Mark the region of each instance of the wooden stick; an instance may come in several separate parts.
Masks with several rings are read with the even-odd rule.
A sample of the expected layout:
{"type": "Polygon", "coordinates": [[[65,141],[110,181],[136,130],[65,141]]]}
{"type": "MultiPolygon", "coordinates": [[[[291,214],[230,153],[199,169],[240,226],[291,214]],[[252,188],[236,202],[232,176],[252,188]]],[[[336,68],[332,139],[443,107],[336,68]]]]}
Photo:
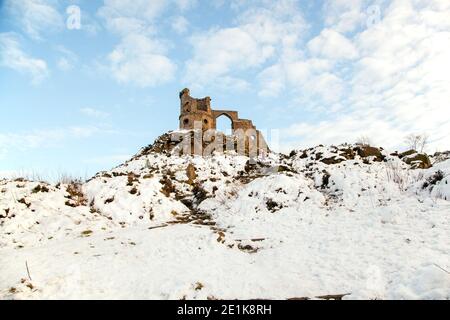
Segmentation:
{"type": "Polygon", "coordinates": [[[29,280],[32,281],[30,274],[30,273],[27,261],[25,262],[28,276],[29,280]]]}
{"type": "Polygon", "coordinates": [[[438,265],[434,263],[434,265],[440,269],[448,274],[450,274],[450,272],[446,270],[438,265]]]}

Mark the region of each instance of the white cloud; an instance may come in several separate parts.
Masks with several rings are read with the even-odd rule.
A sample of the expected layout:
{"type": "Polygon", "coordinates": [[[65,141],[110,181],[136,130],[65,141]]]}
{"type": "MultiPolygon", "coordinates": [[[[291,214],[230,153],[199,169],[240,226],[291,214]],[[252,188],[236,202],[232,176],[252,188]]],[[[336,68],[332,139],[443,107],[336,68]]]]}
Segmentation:
{"type": "Polygon", "coordinates": [[[99,119],[104,119],[109,117],[110,115],[109,113],[92,108],[87,107],[85,108],[80,109],[80,112],[86,116],[99,119]]]}
{"type": "Polygon", "coordinates": [[[106,19],[108,29],[112,31],[121,35],[126,35],[132,33],[137,33],[148,34],[155,33],[153,25],[149,25],[143,20],[131,17],[115,17],[117,18],[106,19]]]}
{"type": "Polygon", "coordinates": [[[116,0],[105,0],[104,5],[98,10],[98,14],[103,18],[109,30],[118,34],[121,38],[119,43],[107,57],[108,64],[107,69],[111,76],[120,83],[134,85],[140,87],[149,87],[168,82],[173,79],[176,70],[176,66],[167,55],[167,46],[164,41],[157,38],[156,33],[156,21],[168,5],[168,1],[164,0],[138,0],[131,2],[127,2],[116,0]]]}
{"type": "Polygon", "coordinates": [[[238,28],[225,28],[227,29],[213,30],[206,34],[196,36],[191,39],[191,42],[194,47],[194,58],[187,62],[186,78],[188,82],[194,82],[201,85],[205,84],[212,80],[226,76],[232,71],[244,70],[248,68],[258,66],[273,54],[274,49],[272,45],[261,45],[258,40],[247,32],[238,28]]]}
{"type": "MultiPolygon", "coordinates": [[[[331,77],[323,79],[322,83],[314,77],[302,76],[306,81],[300,82],[303,89],[298,91],[307,94],[316,88],[323,87],[323,102],[327,100],[326,95],[329,91],[341,91],[336,101],[329,100],[329,110],[334,104],[340,112],[335,114],[321,113],[321,123],[301,122],[293,125],[284,133],[303,146],[320,143],[352,142],[362,134],[370,136],[377,144],[390,148],[401,149],[404,136],[410,133],[427,133],[431,138],[432,143],[429,150],[450,149],[450,110],[448,106],[450,95],[448,88],[450,81],[450,48],[448,44],[450,40],[450,5],[445,1],[399,0],[391,2],[382,12],[381,20],[376,24],[355,34],[350,40],[358,51],[360,57],[343,65],[332,64],[327,72],[333,72],[337,78],[331,77]]],[[[313,102],[321,101],[314,96],[313,102]]],[[[329,25],[330,30],[335,26],[329,25]]],[[[303,71],[300,75],[308,74],[303,71]]]]}
{"type": "Polygon", "coordinates": [[[351,41],[341,34],[331,29],[324,29],[320,34],[320,35],[310,41],[307,45],[312,55],[329,59],[353,59],[357,58],[358,54],[357,50],[351,41]]]}
{"type": "Polygon", "coordinates": [[[188,30],[189,26],[189,22],[185,17],[181,16],[177,16],[173,18],[172,23],[171,25],[173,30],[179,34],[183,34],[184,33],[188,30]]]}
{"type": "Polygon", "coordinates": [[[143,87],[148,87],[167,82],[173,79],[176,70],[176,66],[169,58],[165,56],[165,47],[157,41],[143,35],[136,34],[125,36],[122,40],[108,56],[108,60],[110,64],[111,75],[120,83],[127,83],[143,87]]]}
{"type": "Polygon", "coordinates": [[[81,9],[81,26],[80,24],[81,29],[79,30],[85,31],[88,35],[93,36],[97,35],[102,29],[101,25],[99,23],[91,14],[88,10],[83,10],[83,8],[79,8],[81,9]]]}
{"type": "Polygon", "coordinates": [[[63,57],[62,57],[58,59],[57,64],[58,68],[63,71],[69,71],[69,70],[73,69],[73,65],[71,64],[67,58],[63,57]]]}
{"type": "Polygon", "coordinates": [[[259,5],[244,11],[237,17],[235,26],[223,28],[214,28],[202,33],[192,36],[190,40],[194,50],[193,57],[186,62],[185,81],[195,87],[201,87],[207,84],[223,84],[223,79],[230,78],[239,79],[237,73],[256,68],[261,66],[265,63],[279,51],[283,51],[286,43],[295,42],[301,32],[305,27],[305,23],[301,14],[293,1],[278,1],[259,5]]]}
{"type": "Polygon", "coordinates": [[[78,56],[73,52],[69,50],[63,46],[59,45],[60,46],[56,46],[56,50],[61,56],[58,58],[57,63],[57,67],[62,71],[66,72],[72,70],[75,66],[75,65],[78,61],[78,56]]]}
{"type": "MultiPolygon", "coordinates": [[[[160,21],[164,12],[169,8],[174,9],[175,5],[181,12],[194,8],[198,2],[197,0],[135,0],[131,1],[115,0],[104,0],[104,5],[98,11],[98,15],[103,18],[109,30],[121,35],[126,35],[132,32],[136,32],[149,35],[155,33],[157,29],[156,23],[159,18],[160,21]]],[[[179,15],[172,25],[177,30],[184,29],[187,25],[186,20],[179,15]]]]}
{"type": "Polygon", "coordinates": [[[26,132],[14,133],[0,133],[0,155],[4,156],[13,151],[26,152],[31,149],[44,148],[49,148],[58,146],[69,139],[84,139],[89,138],[97,134],[114,134],[118,132],[113,130],[96,126],[71,126],[63,128],[34,130],[26,132]]]}
{"type": "Polygon", "coordinates": [[[98,127],[94,126],[72,126],[68,128],[67,128],[65,133],[64,134],[70,137],[77,138],[88,138],[100,132],[104,131],[104,130],[98,127]]]}
{"type": "Polygon", "coordinates": [[[61,30],[64,26],[64,21],[62,17],[55,7],[58,1],[53,0],[6,0],[5,5],[8,11],[13,14],[19,22],[22,29],[31,37],[38,40],[42,38],[42,34],[51,31],[61,30]]]}
{"type": "Polygon", "coordinates": [[[47,147],[55,144],[61,141],[64,135],[63,130],[57,129],[53,130],[39,130],[23,133],[0,133],[0,153],[5,155],[12,150],[26,151],[26,150],[38,148],[43,147],[47,147]]]}
{"type": "Polygon", "coordinates": [[[180,10],[184,11],[190,9],[191,9],[197,5],[198,4],[198,0],[175,0],[176,3],[180,10]]]}
{"type": "Polygon", "coordinates": [[[307,97],[317,99],[328,97],[333,99],[327,99],[327,101],[336,99],[332,96],[337,93],[341,93],[342,82],[338,77],[331,73],[333,63],[325,59],[307,58],[301,56],[295,57],[282,57],[279,61],[263,70],[258,76],[261,87],[258,95],[265,97],[277,96],[282,92],[288,92],[291,90],[295,91],[296,95],[300,100],[296,101],[302,105],[302,101],[307,97]],[[327,87],[327,83],[329,85],[334,84],[334,91],[327,87]]]}
{"type": "MultiPolygon", "coordinates": [[[[383,117],[379,114],[374,113],[375,117],[372,117],[372,110],[366,110],[366,112],[355,113],[338,116],[334,119],[324,120],[317,123],[302,123],[294,124],[286,129],[282,129],[280,135],[282,141],[286,141],[287,146],[291,147],[304,148],[319,144],[352,143],[356,141],[360,135],[365,135],[370,137],[374,144],[391,149],[396,149],[401,147],[405,133],[404,128],[394,126],[389,120],[387,114],[383,117]]],[[[285,152],[287,147],[283,147],[285,152]]]]}
{"type": "Polygon", "coordinates": [[[131,2],[120,0],[104,0],[104,4],[98,11],[99,16],[104,19],[106,25],[109,30],[120,35],[127,35],[131,33],[142,33],[149,34],[154,33],[154,24],[156,19],[164,10],[167,6],[168,2],[167,0],[134,0],[131,2]]]}
{"type": "Polygon", "coordinates": [[[326,103],[328,104],[339,101],[342,97],[344,88],[343,80],[334,74],[325,72],[315,77],[313,82],[308,86],[306,88],[311,94],[316,95],[326,103]]]}
{"type": "Polygon", "coordinates": [[[324,17],[325,15],[324,21],[326,26],[332,26],[335,31],[344,33],[353,31],[364,23],[367,18],[366,14],[363,10],[363,3],[369,1],[359,0],[326,0],[323,7],[324,17]]]}
{"type": "Polygon", "coordinates": [[[24,52],[21,47],[18,39],[13,33],[0,33],[0,66],[9,68],[31,76],[33,84],[38,84],[49,75],[47,64],[44,60],[31,57],[24,52]]]}
{"type": "Polygon", "coordinates": [[[334,65],[327,60],[323,59],[311,58],[303,59],[291,61],[287,61],[285,68],[285,71],[287,74],[288,79],[292,85],[296,83],[314,82],[315,81],[309,81],[314,77],[319,76],[331,70],[334,65]]]}
{"type": "Polygon", "coordinates": [[[286,87],[286,72],[284,64],[275,64],[265,69],[259,73],[258,78],[261,83],[261,87],[259,93],[260,96],[269,97],[274,96],[278,96],[286,87]]]}
{"type": "Polygon", "coordinates": [[[104,0],[104,5],[100,8],[100,12],[109,16],[109,17],[124,16],[130,16],[140,18],[147,20],[151,20],[152,19],[162,12],[169,2],[166,0],[133,0],[132,2],[128,2],[121,0],[104,0]]]}
{"type": "MultiPolygon", "coordinates": [[[[369,103],[377,106],[390,115],[390,122],[408,132],[426,132],[435,137],[445,136],[450,137],[450,112],[447,101],[450,101],[450,92],[447,87],[450,82],[450,47],[446,44],[450,39],[450,10],[440,11],[438,4],[444,2],[402,1],[394,1],[384,12],[385,17],[380,23],[358,35],[355,43],[366,56],[355,65],[351,101],[360,108],[369,107],[369,103]],[[447,15],[447,20],[439,26],[433,18],[437,15],[447,15]]],[[[446,144],[445,140],[435,141],[436,146],[446,144]]]]}

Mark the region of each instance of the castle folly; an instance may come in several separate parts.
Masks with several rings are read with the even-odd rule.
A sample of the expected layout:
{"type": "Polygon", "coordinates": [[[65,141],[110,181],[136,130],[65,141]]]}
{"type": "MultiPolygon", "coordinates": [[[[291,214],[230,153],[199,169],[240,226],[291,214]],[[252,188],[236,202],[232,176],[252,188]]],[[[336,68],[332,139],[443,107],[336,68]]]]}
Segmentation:
{"type": "Polygon", "coordinates": [[[180,93],[180,114],[179,118],[180,124],[180,129],[190,130],[191,129],[202,129],[203,131],[210,130],[216,130],[216,119],[223,115],[229,118],[232,124],[232,131],[233,135],[241,135],[246,142],[251,141],[256,144],[257,148],[260,149],[268,150],[266,142],[262,134],[253,124],[251,120],[245,119],[240,119],[237,111],[225,110],[213,110],[211,107],[211,98],[207,97],[200,99],[191,97],[189,89],[185,88],[180,93]]]}

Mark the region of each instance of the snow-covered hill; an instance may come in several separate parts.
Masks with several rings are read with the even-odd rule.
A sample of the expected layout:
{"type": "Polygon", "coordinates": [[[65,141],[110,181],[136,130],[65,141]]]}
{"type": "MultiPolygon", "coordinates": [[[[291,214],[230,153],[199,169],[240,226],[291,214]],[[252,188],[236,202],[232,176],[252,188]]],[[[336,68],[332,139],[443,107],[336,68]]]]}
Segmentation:
{"type": "Polygon", "coordinates": [[[20,179],[0,181],[0,299],[51,298],[240,299],[253,298],[282,299],[342,295],[347,299],[450,299],[450,161],[445,153],[432,158],[433,166],[427,169],[414,169],[418,164],[413,155],[401,156],[379,149],[353,145],[325,146],[293,151],[289,156],[272,153],[254,160],[233,153],[217,154],[208,157],[175,155],[176,147],[168,142],[168,135],[164,135],[121,166],[98,174],[87,182],[52,185],[20,179]]]}

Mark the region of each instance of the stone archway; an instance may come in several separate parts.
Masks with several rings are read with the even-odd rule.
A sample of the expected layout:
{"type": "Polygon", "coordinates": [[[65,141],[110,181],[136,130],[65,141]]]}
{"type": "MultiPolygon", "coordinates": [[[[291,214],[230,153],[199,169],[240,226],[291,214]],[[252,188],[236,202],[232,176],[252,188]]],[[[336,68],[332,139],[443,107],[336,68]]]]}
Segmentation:
{"type": "Polygon", "coordinates": [[[234,124],[232,119],[229,115],[225,114],[222,114],[217,116],[214,120],[214,125],[215,129],[226,134],[232,134],[234,131],[234,124]]]}
{"type": "Polygon", "coordinates": [[[217,119],[222,116],[224,116],[228,118],[231,122],[231,126],[232,130],[235,130],[235,123],[239,118],[238,119],[238,114],[236,111],[222,110],[213,110],[212,113],[213,113],[214,123],[214,128],[217,129],[217,119]]]}

